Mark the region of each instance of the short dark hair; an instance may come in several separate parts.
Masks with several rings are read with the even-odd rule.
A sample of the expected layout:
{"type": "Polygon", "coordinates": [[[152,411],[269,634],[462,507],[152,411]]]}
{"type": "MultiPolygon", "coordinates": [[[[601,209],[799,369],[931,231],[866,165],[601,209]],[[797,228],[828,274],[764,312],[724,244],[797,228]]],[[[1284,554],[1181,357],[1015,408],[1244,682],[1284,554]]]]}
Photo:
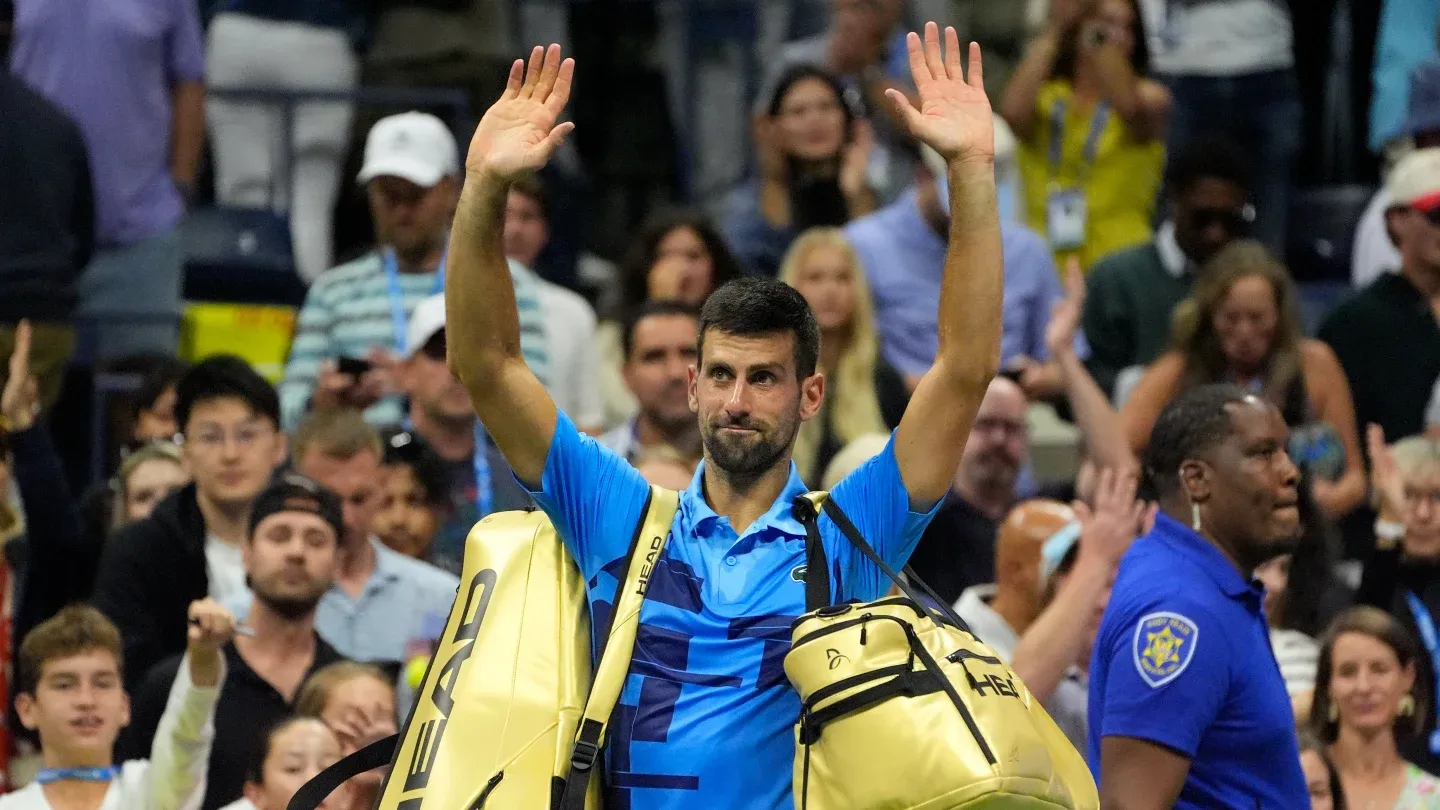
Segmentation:
{"type": "Polygon", "coordinates": [[[1249,195],[1251,188],[1251,164],[1246,152],[1234,141],[1223,135],[1211,133],[1198,136],[1188,141],[1170,157],[1166,170],[1165,186],[1170,196],[1184,195],[1203,179],[1217,179],[1235,184],[1249,195]]]}
{"type": "Polygon", "coordinates": [[[200,403],[219,399],[232,398],[240,400],[256,414],[269,420],[277,429],[280,424],[280,406],[275,387],[251,367],[245,360],[233,355],[217,355],[203,360],[184,373],[176,383],[176,422],[181,432],[185,431],[193,408],[200,403]]]}
{"type": "Polygon", "coordinates": [[[385,447],[381,466],[403,466],[411,470],[424,493],[426,503],[431,506],[450,506],[450,470],[444,460],[425,438],[412,431],[397,429],[387,429],[380,434],[385,447]]]}
{"type": "Polygon", "coordinates": [[[744,277],[729,282],[712,293],[701,310],[697,350],[703,354],[703,345],[706,332],[712,328],[731,336],[751,336],[787,332],[795,335],[795,357],[797,377],[802,380],[815,373],[820,345],[820,329],[808,304],[797,290],[778,280],[760,277],[744,277]]]}
{"type": "Polygon", "coordinates": [[[659,243],[674,230],[684,227],[694,231],[709,252],[713,271],[713,287],[717,289],[729,281],[742,275],[741,265],[730,250],[716,226],[704,213],[694,209],[675,208],[659,210],[648,218],[632,241],[620,266],[621,296],[620,308],[622,312],[640,304],[648,299],[648,277],[656,261],[659,243]]]}
{"type": "MultiPolygon", "coordinates": [[[[296,714],[283,717],[266,726],[259,729],[259,734],[246,740],[245,773],[245,781],[250,784],[264,785],[264,767],[273,746],[275,738],[294,725],[305,723],[318,723],[325,725],[319,718],[296,714]]],[[[247,730],[239,732],[243,734],[254,734],[254,726],[250,726],[247,730]]]]}
{"type": "Polygon", "coordinates": [[[519,193],[535,202],[540,210],[541,217],[549,221],[548,199],[544,183],[538,174],[532,172],[523,174],[515,179],[510,186],[510,190],[519,193]]]}
{"type": "Polygon", "coordinates": [[[167,355],[154,355],[136,359],[135,371],[141,375],[140,385],[136,390],[131,416],[137,418],[142,411],[151,409],[166,390],[176,385],[190,367],[185,361],[167,355]]]}
{"type": "Polygon", "coordinates": [[[622,343],[623,357],[626,361],[630,360],[633,351],[634,335],[639,323],[647,318],[671,316],[692,318],[698,322],[701,314],[695,308],[682,301],[665,299],[646,301],[628,312],[622,322],[622,343]]]}
{"type": "Polygon", "coordinates": [[[1175,494],[1180,485],[1179,468],[1183,462],[1196,458],[1233,434],[1235,428],[1228,408],[1231,404],[1244,401],[1250,394],[1244,389],[1228,382],[1199,386],[1186,390],[1171,400],[1155,422],[1143,460],[1146,495],[1151,498],[1164,498],[1175,494]]]}

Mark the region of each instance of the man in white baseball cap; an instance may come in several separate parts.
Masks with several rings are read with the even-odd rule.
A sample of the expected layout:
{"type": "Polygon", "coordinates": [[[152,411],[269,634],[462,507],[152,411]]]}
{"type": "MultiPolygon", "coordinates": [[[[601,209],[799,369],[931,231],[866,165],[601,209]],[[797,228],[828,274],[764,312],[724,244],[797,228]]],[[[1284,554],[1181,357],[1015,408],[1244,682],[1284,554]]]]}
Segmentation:
{"type": "Polygon", "coordinates": [[[349,407],[365,409],[366,420],[377,427],[398,424],[403,417],[403,404],[392,358],[409,354],[417,347],[408,346],[406,324],[419,301],[444,290],[443,260],[460,187],[461,172],[456,141],[444,122],[430,114],[408,111],[379,120],[369,132],[358,182],[366,187],[376,234],[376,251],[327,271],[314,282],[301,312],[292,351],[280,389],[283,425],[291,430],[308,410],[349,407]],[[384,301],[385,306],[354,306],[360,301],[384,301]]]}

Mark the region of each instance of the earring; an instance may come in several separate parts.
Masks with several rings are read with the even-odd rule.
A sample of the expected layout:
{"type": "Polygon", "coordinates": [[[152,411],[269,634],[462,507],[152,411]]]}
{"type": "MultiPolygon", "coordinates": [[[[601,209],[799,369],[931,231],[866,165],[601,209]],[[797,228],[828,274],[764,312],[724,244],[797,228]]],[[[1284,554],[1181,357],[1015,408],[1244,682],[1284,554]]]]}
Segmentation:
{"type": "Polygon", "coordinates": [[[1332,702],[1329,706],[1328,713],[1328,718],[1329,722],[1334,723],[1338,722],[1339,716],[1338,708],[1337,704],[1332,702]]]}
{"type": "Polygon", "coordinates": [[[1414,714],[1416,707],[1415,701],[1412,695],[1407,693],[1400,699],[1398,708],[1400,716],[1408,717],[1414,714]]]}
{"type": "Polygon", "coordinates": [[[1196,533],[1200,533],[1202,528],[1200,509],[1198,503],[1192,502],[1192,528],[1196,533]]]}

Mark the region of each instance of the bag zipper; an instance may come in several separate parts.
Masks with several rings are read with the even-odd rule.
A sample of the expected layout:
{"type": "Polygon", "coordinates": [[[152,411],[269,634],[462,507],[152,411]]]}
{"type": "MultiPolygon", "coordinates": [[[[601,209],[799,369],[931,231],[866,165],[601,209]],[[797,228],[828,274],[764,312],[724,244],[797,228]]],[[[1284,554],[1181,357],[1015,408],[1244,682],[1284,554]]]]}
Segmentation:
{"type": "Polygon", "coordinates": [[[973,652],[967,649],[961,648],[947,656],[946,659],[952,663],[960,663],[965,660],[975,660],[994,665],[1003,665],[1003,661],[997,657],[991,656],[987,656],[973,652]]]}

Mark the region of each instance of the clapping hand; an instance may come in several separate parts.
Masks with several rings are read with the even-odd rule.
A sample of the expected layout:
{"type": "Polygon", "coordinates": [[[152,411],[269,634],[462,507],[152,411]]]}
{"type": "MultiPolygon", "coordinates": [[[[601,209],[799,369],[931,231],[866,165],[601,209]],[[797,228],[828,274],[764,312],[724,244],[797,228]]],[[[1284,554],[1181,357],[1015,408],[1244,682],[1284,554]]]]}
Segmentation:
{"type": "Polygon", "coordinates": [[[945,28],[945,52],[942,57],[939,29],[933,21],[925,25],[924,41],[913,31],[906,36],[911,71],[920,102],[918,111],[898,89],[887,89],[886,94],[895,105],[910,134],[936,150],[948,163],[967,162],[994,164],[994,125],[992,109],[983,87],[982,57],[979,44],[970,43],[968,77],[962,70],[958,37],[953,27],[945,28]]]}
{"type": "Polygon", "coordinates": [[[1368,425],[1366,436],[1367,448],[1371,461],[1371,488],[1378,500],[1379,519],[1394,522],[1403,522],[1407,511],[1403,480],[1396,463],[1392,449],[1387,445],[1383,428],[1373,423],[1368,425]]]}
{"type": "Polygon", "coordinates": [[[568,101],[574,73],[574,59],[562,59],[560,45],[552,44],[546,50],[536,45],[530,56],[528,66],[520,59],[512,64],[506,88],[500,98],[487,110],[476,128],[466,159],[466,169],[508,180],[542,168],[574,127],[573,122],[556,122],[568,101]]]}
{"type": "Polygon", "coordinates": [[[1094,499],[1094,510],[1082,502],[1076,502],[1073,507],[1082,526],[1079,553],[1082,558],[1095,560],[1107,566],[1115,566],[1144,528],[1153,518],[1153,507],[1136,500],[1137,482],[1133,476],[1118,474],[1115,470],[1108,468],[1101,471],[1094,499]]]}
{"type": "Polygon", "coordinates": [[[32,327],[28,320],[21,320],[16,328],[13,351],[9,359],[8,376],[3,390],[0,394],[0,414],[13,432],[23,431],[32,426],[41,409],[38,384],[30,369],[30,357],[32,338],[32,327]]]}

